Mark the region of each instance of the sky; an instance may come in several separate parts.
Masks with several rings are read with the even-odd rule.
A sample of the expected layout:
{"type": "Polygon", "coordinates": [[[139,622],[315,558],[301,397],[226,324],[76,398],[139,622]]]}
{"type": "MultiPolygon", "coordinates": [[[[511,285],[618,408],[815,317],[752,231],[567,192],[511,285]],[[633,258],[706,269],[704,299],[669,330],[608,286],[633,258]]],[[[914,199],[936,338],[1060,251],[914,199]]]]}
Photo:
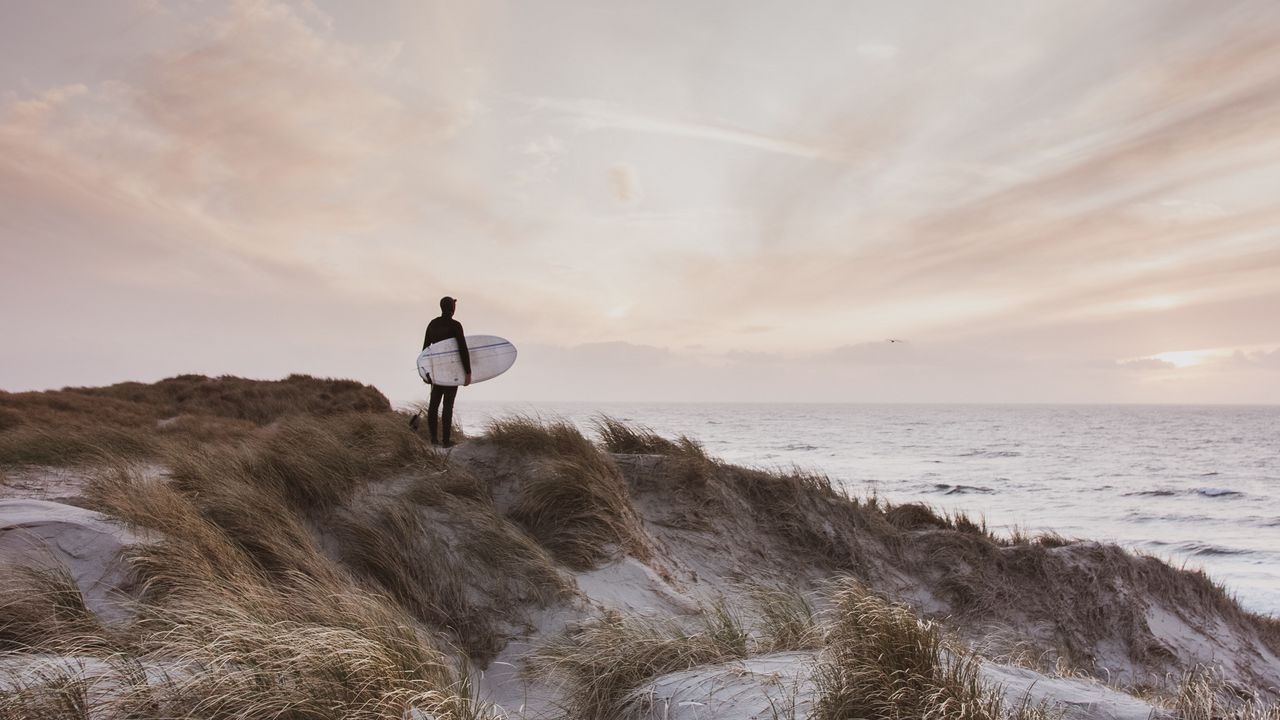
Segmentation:
{"type": "Polygon", "coordinates": [[[973,2],[487,0],[377,2],[0,0],[0,388],[11,391],[154,380],[182,373],[277,378],[296,372],[369,381],[399,404],[426,396],[412,363],[441,295],[454,295],[467,332],[508,337],[522,353],[507,375],[466,389],[461,400],[551,401],[1280,403],[1280,3],[1185,0],[973,2]]]}

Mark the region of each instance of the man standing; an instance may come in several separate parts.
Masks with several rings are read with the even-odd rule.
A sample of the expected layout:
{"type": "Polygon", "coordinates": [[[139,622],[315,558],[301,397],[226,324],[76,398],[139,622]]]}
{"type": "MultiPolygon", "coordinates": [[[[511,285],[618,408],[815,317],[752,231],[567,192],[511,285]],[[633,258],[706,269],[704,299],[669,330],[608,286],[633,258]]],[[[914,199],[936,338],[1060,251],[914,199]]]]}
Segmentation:
{"type": "MultiPolygon", "coordinates": [[[[458,350],[465,375],[464,385],[470,385],[472,377],[470,359],[462,325],[453,318],[457,302],[455,298],[446,296],[440,300],[441,316],[431,320],[427,327],[424,339],[423,350],[433,343],[452,338],[457,340],[458,350]]],[[[458,388],[457,386],[444,386],[433,383],[428,408],[428,427],[432,443],[449,447],[454,446],[450,439],[453,407],[458,388]],[[443,398],[443,424],[442,433],[437,441],[437,413],[443,398]]],[[[418,416],[415,415],[410,423],[416,430],[418,416]]]]}

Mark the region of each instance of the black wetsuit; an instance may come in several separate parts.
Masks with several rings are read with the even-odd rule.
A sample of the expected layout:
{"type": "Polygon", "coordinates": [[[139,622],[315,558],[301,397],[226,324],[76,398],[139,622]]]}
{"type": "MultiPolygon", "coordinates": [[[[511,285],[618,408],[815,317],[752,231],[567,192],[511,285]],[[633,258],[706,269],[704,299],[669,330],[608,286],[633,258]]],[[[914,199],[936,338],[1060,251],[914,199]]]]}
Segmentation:
{"type": "MultiPolygon", "coordinates": [[[[442,419],[443,425],[440,442],[446,446],[450,445],[452,411],[458,387],[432,384],[428,412],[428,427],[433,444],[437,437],[437,414],[443,399],[442,419]]],[[[462,325],[451,317],[442,316],[430,320],[426,330],[423,347],[424,350],[433,343],[452,338],[456,338],[464,372],[469,375],[471,371],[470,359],[462,325]]]]}

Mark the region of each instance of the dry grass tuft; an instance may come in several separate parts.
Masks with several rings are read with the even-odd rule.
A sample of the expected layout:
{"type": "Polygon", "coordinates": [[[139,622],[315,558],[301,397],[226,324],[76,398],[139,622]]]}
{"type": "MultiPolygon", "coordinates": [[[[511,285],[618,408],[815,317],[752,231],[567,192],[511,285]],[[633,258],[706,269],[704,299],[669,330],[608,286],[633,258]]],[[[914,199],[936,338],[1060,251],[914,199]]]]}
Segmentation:
{"type": "Polygon", "coordinates": [[[1171,698],[1157,697],[1180,720],[1280,720],[1280,704],[1264,701],[1225,682],[1220,673],[1209,668],[1196,667],[1184,674],[1178,683],[1171,698]]]}
{"type": "Polygon", "coordinates": [[[746,503],[757,522],[790,544],[792,549],[844,570],[859,571],[866,566],[860,535],[867,532],[869,515],[858,503],[844,494],[827,476],[797,469],[775,473],[734,467],[726,468],[724,482],[730,491],[746,503]]]}
{"type": "Polygon", "coordinates": [[[822,635],[817,620],[817,614],[812,604],[804,594],[792,588],[757,585],[746,589],[746,595],[760,620],[759,651],[765,653],[816,649],[821,646],[822,635]]]}
{"type": "Polygon", "coordinates": [[[820,694],[813,717],[817,720],[842,720],[846,718],[931,718],[951,720],[994,720],[1005,718],[1032,720],[1049,716],[1044,706],[1006,707],[1001,692],[980,682],[978,658],[963,649],[946,645],[940,626],[918,618],[909,609],[887,603],[851,580],[841,586],[834,598],[834,618],[826,634],[825,645],[815,676],[820,694]]]}
{"type": "Polygon", "coordinates": [[[542,645],[528,659],[529,672],[559,681],[564,689],[565,710],[568,717],[577,720],[606,720],[629,717],[630,694],[652,678],[698,666],[746,658],[746,632],[726,606],[722,605],[703,615],[698,626],[689,628],[672,619],[658,619],[613,613],[586,623],[542,645]]]}
{"type": "Polygon", "coordinates": [[[510,514],[512,518],[525,527],[533,537],[555,557],[573,570],[588,570],[614,559],[625,552],[642,558],[647,557],[647,549],[642,540],[642,531],[625,486],[614,470],[604,462],[579,458],[545,460],[524,484],[510,514]]]}
{"type": "Polygon", "coordinates": [[[637,425],[630,425],[606,415],[602,415],[595,418],[594,425],[597,433],[606,450],[613,453],[644,454],[655,454],[676,457],[686,457],[704,461],[710,460],[702,446],[697,442],[683,435],[674,440],[663,437],[650,428],[637,425]]]}
{"type": "Polygon", "coordinates": [[[288,621],[267,624],[242,611],[191,614],[181,611],[169,620],[169,629],[146,635],[139,656],[113,655],[91,664],[50,665],[34,672],[11,672],[0,680],[0,718],[204,718],[290,718],[400,720],[419,710],[439,720],[464,720],[492,716],[483,705],[464,695],[458,681],[448,680],[441,664],[413,665],[416,659],[381,641],[375,633],[288,621]]]}
{"type": "Polygon", "coordinates": [[[549,555],[516,525],[496,513],[491,503],[439,492],[425,493],[419,489],[435,485],[430,479],[422,479],[401,496],[378,499],[372,506],[356,508],[333,517],[332,524],[342,563],[396,600],[406,611],[432,627],[446,632],[472,659],[489,659],[505,644],[504,626],[518,620],[522,608],[529,606],[545,607],[572,594],[572,584],[557,568],[549,555]],[[425,494],[431,502],[421,502],[425,494]]]}
{"type": "Polygon", "coordinates": [[[946,519],[924,503],[907,503],[899,505],[888,505],[885,510],[885,516],[889,523],[900,530],[909,531],[924,529],[952,529],[946,519]]]}
{"type": "Polygon", "coordinates": [[[238,458],[237,470],[255,484],[268,488],[305,515],[319,515],[329,511],[350,498],[354,492],[371,481],[395,471],[437,470],[443,468],[443,460],[395,414],[350,414],[326,418],[291,417],[267,429],[249,453],[238,458]]]}
{"type": "Polygon", "coordinates": [[[758,627],[749,626],[739,608],[722,598],[701,605],[695,619],[661,618],[613,611],[587,622],[541,645],[528,659],[528,673],[558,682],[564,691],[567,717],[581,719],[646,717],[647,701],[635,692],[657,677],[695,667],[741,659],[757,654],[818,648],[822,639],[812,606],[802,594],[782,588],[754,586],[743,588],[761,621],[758,627]]]}
{"type": "Polygon", "coordinates": [[[491,505],[494,501],[493,488],[491,484],[457,464],[445,464],[442,468],[428,472],[409,488],[406,495],[416,503],[427,506],[442,507],[448,505],[450,498],[463,499],[491,505]]]}
{"type": "Polygon", "coordinates": [[[0,588],[0,653],[25,652],[61,653],[70,648],[92,647],[100,651],[118,645],[117,635],[103,626],[87,607],[78,586],[68,570],[60,564],[44,567],[2,564],[0,568],[4,583],[0,588]]]}
{"type": "Polygon", "coordinates": [[[478,569],[466,565],[446,539],[440,536],[417,509],[406,503],[393,503],[370,515],[354,515],[340,519],[335,531],[341,543],[342,560],[361,576],[367,578],[383,589],[413,615],[431,625],[448,631],[471,657],[488,657],[500,650],[502,638],[495,627],[492,614],[483,612],[469,598],[467,573],[478,569]]]}
{"type": "Polygon", "coordinates": [[[597,455],[599,451],[572,423],[562,419],[547,420],[534,416],[516,414],[505,417],[491,419],[479,440],[519,454],[556,457],[597,455]]]}
{"type": "Polygon", "coordinates": [[[94,464],[102,458],[112,456],[142,457],[154,454],[160,444],[151,433],[111,426],[93,427],[66,427],[57,429],[31,425],[22,425],[10,430],[0,432],[0,464],[15,466],[33,465],[64,466],[83,464],[94,464]]]}
{"type": "Polygon", "coordinates": [[[649,555],[640,520],[632,505],[628,489],[616,465],[572,425],[564,421],[543,421],[519,416],[493,420],[482,440],[533,458],[535,462],[523,479],[510,515],[556,558],[574,570],[588,570],[625,553],[644,559],[649,555]]]}

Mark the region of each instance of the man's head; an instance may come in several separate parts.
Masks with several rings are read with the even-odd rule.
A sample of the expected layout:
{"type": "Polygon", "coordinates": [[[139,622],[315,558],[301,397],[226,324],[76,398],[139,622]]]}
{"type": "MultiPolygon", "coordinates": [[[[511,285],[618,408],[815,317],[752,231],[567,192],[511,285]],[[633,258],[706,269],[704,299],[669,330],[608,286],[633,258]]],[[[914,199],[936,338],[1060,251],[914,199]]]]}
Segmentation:
{"type": "Polygon", "coordinates": [[[442,314],[447,317],[451,317],[455,312],[457,300],[452,297],[446,296],[440,299],[440,306],[442,314]]]}

